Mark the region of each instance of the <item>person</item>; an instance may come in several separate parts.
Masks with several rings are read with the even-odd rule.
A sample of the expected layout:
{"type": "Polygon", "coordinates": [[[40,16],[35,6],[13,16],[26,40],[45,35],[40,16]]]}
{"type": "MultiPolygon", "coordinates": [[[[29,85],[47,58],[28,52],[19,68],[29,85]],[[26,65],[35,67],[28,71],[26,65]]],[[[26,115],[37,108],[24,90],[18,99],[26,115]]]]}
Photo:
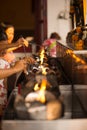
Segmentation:
{"type": "Polygon", "coordinates": [[[54,57],[58,56],[57,55],[57,42],[58,44],[57,39],[58,41],[62,39],[61,38],[57,32],[54,32],[50,34],[50,38],[46,39],[42,44],[43,47],[47,49],[49,56],[54,57]]]}
{"type": "Polygon", "coordinates": [[[8,23],[5,24],[4,22],[1,22],[0,25],[0,35],[3,35],[1,36],[0,36],[0,41],[3,40],[5,40],[1,43],[5,45],[2,46],[1,46],[0,50],[4,49],[3,48],[3,46],[6,46],[6,52],[7,58],[11,57],[15,57],[14,58],[13,60],[17,59],[16,58],[14,54],[13,55],[13,51],[21,47],[22,46],[24,46],[28,47],[29,43],[26,41],[28,40],[26,40],[22,37],[18,39],[15,43],[12,43],[14,38],[14,26],[10,24],[6,24],[8,23]],[[8,47],[7,44],[4,43],[8,43],[10,48],[8,50],[7,47],[8,47]],[[3,36],[4,34],[5,36],[4,38],[3,36]],[[1,39],[1,37],[3,37],[3,39],[1,39]]]}
{"type": "MultiPolygon", "coordinates": [[[[22,46],[27,46],[28,48],[28,43],[24,38],[20,38],[14,43],[12,43],[14,36],[14,27],[11,25],[6,25],[3,23],[4,24],[0,24],[0,39],[1,43],[0,43],[2,48],[2,46],[7,47],[3,49],[5,50],[2,49],[1,52],[2,50],[3,59],[8,62],[9,66],[9,67],[13,65],[13,63],[14,65],[16,60],[17,60],[13,52],[13,50],[14,50],[22,46]],[[9,47],[11,48],[6,48],[9,47]]],[[[12,74],[14,75],[9,76],[7,80],[8,91],[7,92],[7,96],[9,99],[10,94],[14,88],[15,83],[16,79],[16,74],[12,74]]],[[[1,61],[2,63],[2,60],[1,61]]]]}
{"type": "Polygon", "coordinates": [[[8,88],[7,83],[7,78],[12,75],[15,74],[19,73],[17,72],[22,72],[22,71],[26,72],[27,64],[28,63],[29,64],[34,63],[34,60],[31,56],[28,60],[26,59],[22,59],[16,62],[15,61],[15,65],[11,67],[10,67],[9,63],[5,60],[4,59],[1,55],[0,60],[0,117],[4,116],[3,115],[3,111],[5,110],[7,103],[7,93],[8,95],[7,90],[7,86],[8,88]]]}
{"type": "MultiPolygon", "coordinates": [[[[0,54],[2,52],[3,54],[3,50],[4,48],[4,52],[6,56],[9,50],[9,52],[14,48],[19,47],[23,45],[25,45],[24,39],[22,37],[19,42],[19,40],[17,41],[13,44],[9,44],[9,46],[6,44],[8,44],[8,40],[7,36],[2,27],[0,27],[0,46],[1,44],[0,49],[0,54]],[[10,49],[7,48],[11,47],[10,48],[10,49]],[[5,50],[6,50],[6,51],[5,52],[5,50]]],[[[11,55],[11,56],[15,57],[12,55],[11,55]]],[[[27,44],[28,44],[28,43],[27,42],[27,44]]]]}
{"type": "Polygon", "coordinates": [[[50,34],[50,38],[53,39],[61,40],[61,39],[60,35],[56,32],[54,32],[50,34]]]}
{"type": "MultiPolygon", "coordinates": [[[[4,116],[3,115],[3,113],[6,107],[7,103],[7,88],[6,83],[7,77],[13,75],[11,74],[15,74],[22,71],[25,71],[27,67],[27,60],[23,59],[20,60],[16,62],[14,66],[10,68],[9,67],[8,63],[6,62],[2,59],[0,59],[1,62],[2,60],[2,64],[0,64],[0,117],[4,116]]],[[[34,62],[33,61],[31,57],[30,59],[30,63],[34,62]]]]}
{"type": "MultiPolygon", "coordinates": [[[[4,59],[3,58],[5,54],[8,49],[11,50],[9,49],[22,45],[20,44],[24,44],[24,43],[23,39],[22,42],[17,42],[14,44],[15,43],[9,44],[8,44],[6,36],[5,32],[4,34],[3,32],[2,35],[0,31],[0,59],[4,59]]],[[[25,67],[21,65],[26,64],[26,60],[22,59],[24,60],[22,60],[15,62],[15,65],[10,67],[12,68],[10,69],[11,68],[7,69],[1,69],[0,67],[0,79],[7,77],[13,74],[22,70],[23,70],[23,67],[25,67]]],[[[29,57],[29,60],[27,59],[30,63],[33,63],[35,60],[31,57],[29,57]]]]}
{"type": "MultiPolygon", "coordinates": [[[[29,43],[22,37],[20,38],[16,41],[17,44],[13,47],[12,47],[7,50],[5,55],[8,60],[11,60],[9,59],[10,57],[13,61],[13,63],[16,59],[15,55],[14,55],[13,51],[21,47],[21,46],[25,46],[28,47],[29,43]],[[21,43],[21,44],[20,45],[20,43],[21,43]]],[[[14,26],[8,23],[1,22],[0,25],[0,27],[7,36],[7,42],[8,44],[12,44],[14,37],[14,26]]]]}
{"type": "MultiPolygon", "coordinates": [[[[7,52],[6,48],[10,49],[9,48],[9,45],[7,41],[7,36],[3,30],[0,30],[0,44],[1,42],[0,46],[2,46],[0,48],[3,46],[3,48],[0,52],[0,115],[2,115],[2,113],[6,106],[7,98],[7,86],[8,88],[7,81],[7,77],[12,75],[15,74],[23,69],[22,63],[23,62],[24,62],[25,65],[27,63],[24,61],[21,62],[21,64],[19,61],[19,68],[16,67],[18,67],[18,63],[15,63],[15,66],[11,66],[10,63],[10,62],[12,59],[9,61],[6,57],[6,50],[7,52]],[[2,45],[6,45],[4,46],[2,45]]],[[[31,63],[33,61],[32,57],[31,59],[30,57],[28,61],[31,63]]],[[[16,45],[19,45],[19,43],[16,43],[16,45]]],[[[12,45],[11,47],[13,47],[12,45]]]]}
{"type": "Polygon", "coordinates": [[[6,34],[8,39],[8,43],[11,44],[13,42],[14,36],[14,26],[12,24],[5,22],[1,22],[0,25],[1,29],[2,27],[3,29],[6,34]]]}

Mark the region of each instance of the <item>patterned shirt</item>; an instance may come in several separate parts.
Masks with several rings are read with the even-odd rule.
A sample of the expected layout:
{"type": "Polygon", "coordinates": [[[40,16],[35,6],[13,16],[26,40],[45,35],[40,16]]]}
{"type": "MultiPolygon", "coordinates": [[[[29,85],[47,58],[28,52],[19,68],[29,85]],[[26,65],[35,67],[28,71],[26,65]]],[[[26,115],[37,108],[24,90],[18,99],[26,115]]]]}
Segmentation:
{"type": "MultiPolygon", "coordinates": [[[[7,89],[4,83],[4,80],[6,79],[1,79],[0,82],[0,105],[6,106],[7,100],[7,89]]],[[[10,68],[10,64],[6,61],[4,59],[0,59],[0,69],[5,69],[10,68]]]]}
{"type": "Polygon", "coordinates": [[[49,55],[52,57],[56,57],[57,55],[57,44],[56,39],[47,39],[47,41],[46,39],[42,45],[48,48],[49,55]]]}

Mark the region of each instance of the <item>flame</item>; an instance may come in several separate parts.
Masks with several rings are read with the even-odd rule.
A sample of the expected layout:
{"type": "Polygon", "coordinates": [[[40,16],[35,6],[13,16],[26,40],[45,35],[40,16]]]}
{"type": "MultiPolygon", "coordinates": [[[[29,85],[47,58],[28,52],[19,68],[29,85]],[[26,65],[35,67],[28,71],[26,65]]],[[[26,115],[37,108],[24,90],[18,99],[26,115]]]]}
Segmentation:
{"type": "Polygon", "coordinates": [[[43,63],[45,50],[43,48],[40,54],[40,59],[42,65],[43,63]]]}
{"type": "Polygon", "coordinates": [[[34,91],[40,90],[39,89],[38,83],[36,83],[34,89],[34,91]]]}
{"type": "Polygon", "coordinates": [[[39,68],[41,68],[42,74],[44,75],[48,74],[47,73],[46,69],[48,69],[42,65],[40,65],[39,68]]]}
{"type": "Polygon", "coordinates": [[[44,66],[42,69],[42,74],[46,75],[47,74],[46,69],[44,66]]]}
{"type": "Polygon", "coordinates": [[[80,63],[85,64],[85,61],[80,58],[73,53],[73,51],[68,49],[67,51],[66,49],[66,53],[71,55],[76,61],[77,62],[82,62],[80,63]]]}
{"type": "Polygon", "coordinates": [[[46,99],[45,98],[45,93],[47,80],[45,79],[43,79],[41,85],[40,90],[38,96],[38,100],[43,103],[45,103],[46,99]]]}
{"type": "Polygon", "coordinates": [[[37,101],[39,101],[43,103],[45,103],[46,99],[45,98],[45,93],[47,81],[46,79],[43,79],[40,87],[38,87],[38,82],[35,86],[34,89],[35,91],[39,90],[38,93],[37,101]]]}
{"type": "Polygon", "coordinates": [[[42,72],[42,74],[46,75],[47,74],[46,69],[47,68],[43,66],[44,59],[45,55],[45,51],[46,50],[42,49],[40,55],[40,63],[41,61],[39,68],[41,68],[42,72]]]}
{"type": "MultiPolygon", "coordinates": [[[[34,90],[39,92],[38,93],[38,95],[37,100],[43,103],[45,103],[46,99],[45,98],[45,93],[47,81],[45,78],[42,80],[40,87],[37,82],[37,84],[35,84],[34,90]],[[39,90],[40,91],[38,91],[38,90],[39,90]]],[[[42,49],[40,55],[40,60],[41,62],[39,67],[41,70],[43,75],[46,75],[47,74],[46,69],[47,68],[43,66],[43,62],[45,55],[45,51],[46,50],[42,49]]]]}

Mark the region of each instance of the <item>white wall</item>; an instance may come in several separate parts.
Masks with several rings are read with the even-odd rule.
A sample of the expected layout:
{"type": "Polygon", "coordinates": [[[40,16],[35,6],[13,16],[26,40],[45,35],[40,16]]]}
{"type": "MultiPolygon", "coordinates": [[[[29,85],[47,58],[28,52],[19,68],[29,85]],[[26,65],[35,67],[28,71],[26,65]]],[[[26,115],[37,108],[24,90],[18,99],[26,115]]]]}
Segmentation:
{"type": "Polygon", "coordinates": [[[71,29],[71,24],[69,16],[69,7],[70,5],[69,4],[70,0],[47,0],[47,16],[48,20],[47,18],[48,22],[48,26],[47,24],[48,28],[48,38],[52,32],[58,32],[62,38],[62,39],[65,43],[66,36],[68,31],[69,32],[71,29]],[[66,10],[67,14],[66,12],[66,17],[68,17],[68,19],[59,19],[58,16],[61,11],[65,12],[66,10]]]}
{"type": "Polygon", "coordinates": [[[87,0],[86,1],[86,15],[85,24],[87,24],[87,0]]]}

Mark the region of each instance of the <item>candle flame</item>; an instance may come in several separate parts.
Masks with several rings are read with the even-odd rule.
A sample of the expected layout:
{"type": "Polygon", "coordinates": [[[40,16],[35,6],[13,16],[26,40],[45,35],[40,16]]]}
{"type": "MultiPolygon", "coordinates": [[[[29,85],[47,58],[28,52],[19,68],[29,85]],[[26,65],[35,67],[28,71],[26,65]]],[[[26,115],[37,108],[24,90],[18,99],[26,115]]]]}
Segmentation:
{"type": "Polygon", "coordinates": [[[43,48],[40,54],[40,59],[42,65],[43,63],[45,50],[43,48]]]}
{"type": "Polygon", "coordinates": [[[34,88],[35,91],[39,90],[38,93],[37,101],[40,101],[41,103],[45,103],[46,99],[45,98],[45,93],[47,81],[46,79],[43,79],[41,83],[41,86],[39,88],[37,83],[34,88]]]}
{"type": "Polygon", "coordinates": [[[38,98],[40,101],[40,102],[44,103],[46,101],[45,96],[46,84],[47,83],[46,79],[43,79],[41,85],[39,93],[38,98]]]}
{"type": "Polygon", "coordinates": [[[80,58],[73,53],[73,51],[68,49],[67,51],[66,49],[66,53],[71,55],[75,60],[77,62],[82,62],[80,63],[85,64],[85,61],[80,58]]]}
{"type": "Polygon", "coordinates": [[[39,89],[38,83],[37,82],[34,87],[34,91],[40,90],[39,89]]]}

